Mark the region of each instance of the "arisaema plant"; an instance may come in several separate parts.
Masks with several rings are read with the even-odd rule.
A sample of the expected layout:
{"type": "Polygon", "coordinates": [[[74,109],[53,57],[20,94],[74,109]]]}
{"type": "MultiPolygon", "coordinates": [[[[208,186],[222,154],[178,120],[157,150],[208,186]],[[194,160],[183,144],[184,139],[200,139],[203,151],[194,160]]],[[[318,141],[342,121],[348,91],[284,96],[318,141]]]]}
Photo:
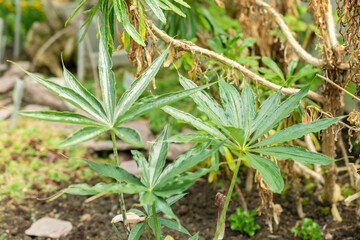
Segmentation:
{"type": "MultiPolygon", "coordinates": [[[[159,108],[177,101],[199,90],[206,88],[207,86],[198,87],[173,93],[170,93],[159,96],[146,97],[139,100],[138,99],[150,82],[156,75],[164,61],[170,49],[167,49],[141,74],[122,95],[116,104],[115,76],[112,70],[112,64],[110,56],[104,43],[100,35],[99,54],[99,78],[102,95],[102,102],[95,97],[64,67],[64,76],[68,87],[61,86],[51,81],[42,78],[37,75],[24,70],[26,74],[57,95],[77,108],[85,112],[88,116],[72,112],[42,111],[22,111],[18,113],[23,116],[42,120],[59,122],[79,125],[83,125],[84,127],[75,132],[63,142],[58,145],[58,147],[64,147],[84,142],[94,138],[105,132],[110,131],[113,144],[113,148],[116,164],[118,166],[118,159],[115,135],[125,142],[138,147],[143,145],[140,135],[136,129],[120,126],[122,124],[140,116],[154,109],[159,108]]],[[[123,212],[125,212],[124,207],[122,193],[120,195],[120,202],[122,206],[123,212]]],[[[123,192],[120,188],[118,192],[123,192]]],[[[137,191],[136,188],[131,191],[137,191]]]]}
{"type": "Polygon", "coordinates": [[[209,172],[212,169],[200,169],[194,172],[184,172],[194,166],[217,151],[223,143],[220,141],[209,149],[210,142],[203,143],[191,149],[179,156],[171,163],[165,167],[165,165],[168,149],[168,126],[167,126],[152,146],[150,151],[148,160],[146,160],[142,153],[135,150],[131,151],[133,156],[137,163],[138,168],[141,174],[140,179],[120,167],[109,164],[99,164],[86,160],[90,167],[98,173],[104,176],[113,178],[118,183],[99,183],[94,186],[90,186],[86,184],[79,184],[71,185],[67,188],[61,191],[64,193],[83,195],[100,195],[116,193],[140,194],[140,203],[144,207],[146,214],[137,210],[135,213],[139,216],[147,216],[145,220],[135,225],[130,232],[129,239],[138,239],[147,224],[153,229],[157,240],[161,238],[161,224],[188,234],[185,228],[179,225],[177,216],[173,212],[170,206],[174,198],[179,199],[184,196],[183,192],[188,188],[201,176],[209,172]],[[156,213],[160,211],[177,221],[161,217],[159,219],[156,213]]]}
{"type": "MultiPolygon", "coordinates": [[[[239,169],[241,161],[247,161],[252,168],[256,169],[260,173],[262,178],[273,192],[279,193],[283,190],[284,184],[278,165],[275,162],[263,156],[272,156],[279,160],[291,159],[304,164],[313,164],[326,165],[335,161],[323,154],[311,152],[304,148],[290,145],[281,145],[282,143],[299,138],[311,132],[316,132],[327,128],[331,125],[339,121],[342,117],[334,118],[327,118],[307,123],[300,123],[282,130],[267,138],[263,138],[270,130],[277,126],[282,119],[288,117],[293,110],[299,106],[301,99],[305,96],[310,87],[305,87],[295,94],[281,102],[281,92],[279,91],[273,94],[256,110],[255,98],[253,92],[246,82],[241,94],[236,87],[220,79],[219,86],[220,95],[222,106],[204,91],[200,91],[191,95],[200,110],[210,118],[208,123],[190,114],[169,106],[161,108],[175,118],[187,122],[200,131],[195,133],[175,136],[170,139],[170,141],[177,142],[188,142],[192,141],[199,142],[208,141],[212,139],[214,143],[221,141],[225,141],[224,146],[228,147],[234,155],[239,157],[234,170],[234,173],[227,197],[225,206],[220,220],[223,221],[225,214],[239,169]]],[[[197,85],[191,81],[181,76],[180,77],[180,82],[185,89],[191,89],[197,85]]],[[[215,239],[217,239],[219,232],[220,223],[216,233],[215,239]]]]}

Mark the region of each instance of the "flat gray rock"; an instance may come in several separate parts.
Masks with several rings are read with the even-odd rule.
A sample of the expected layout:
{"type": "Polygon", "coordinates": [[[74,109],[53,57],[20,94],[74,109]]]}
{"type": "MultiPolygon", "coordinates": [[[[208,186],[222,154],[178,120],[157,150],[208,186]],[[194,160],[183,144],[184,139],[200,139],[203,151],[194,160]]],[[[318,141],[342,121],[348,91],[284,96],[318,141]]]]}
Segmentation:
{"type": "Polygon", "coordinates": [[[65,236],[72,230],[72,224],[69,222],[47,217],[44,217],[33,223],[30,228],[25,231],[25,234],[31,236],[43,237],[58,238],[65,236]]]}
{"type": "Polygon", "coordinates": [[[4,76],[0,78],[0,92],[1,94],[6,93],[10,91],[14,88],[16,82],[17,81],[15,80],[19,78],[16,76],[4,76]]]}
{"type": "Polygon", "coordinates": [[[140,171],[139,171],[135,160],[131,160],[129,161],[124,161],[120,163],[120,167],[124,169],[130,173],[136,176],[136,177],[140,177],[141,176],[140,171]]]}
{"type": "Polygon", "coordinates": [[[168,150],[167,159],[172,161],[174,160],[180,155],[187,151],[191,148],[193,144],[191,143],[186,144],[180,143],[170,143],[168,146],[168,150]]]}
{"type": "MultiPolygon", "coordinates": [[[[11,117],[12,112],[6,109],[0,108],[0,120],[4,120],[10,118],[10,115],[11,117]]],[[[10,106],[6,106],[7,108],[11,110],[13,109],[13,105],[8,105],[10,106]]]]}

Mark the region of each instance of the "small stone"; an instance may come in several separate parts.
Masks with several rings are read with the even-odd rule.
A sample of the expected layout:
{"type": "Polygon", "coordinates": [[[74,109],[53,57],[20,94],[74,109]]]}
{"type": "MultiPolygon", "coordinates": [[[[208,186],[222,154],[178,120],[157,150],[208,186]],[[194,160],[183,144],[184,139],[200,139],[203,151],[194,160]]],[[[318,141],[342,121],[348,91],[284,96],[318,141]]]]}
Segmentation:
{"type": "Polygon", "coordinates": [[[12,99],[10,98],[5,98],[7,99],[0,100],[0,105],[2,106],[6,106],[12,103],[12,99]]]}
{"type": "Polygon", "coordinates": [[[49,107],[40,105],[33,104],[29,104],[25,106],[23,110],[26,111],[42,111],[49,110],[49,107]]]}
{"type": "Polygon", "coordinates": [[[177,157],[185,152],[190,149],[192,145],[191,143],[187,144],[183,144],[171,143],[170,145],[169,143],[167,159],[172,161],[173,160],[177,159],[175,158],[177,157]]]}
{"type": "Polygon", "coordinates": [[[325,238],[323,239],[328,240],[332,240],[333,239],[333,235],[329,233],[326,233],[325,238]]]}
{"type": "Polygon", "coordinates": [[[16,81],[17,78],[18,80],[18,77],[14,76],[2,76],[4,77],[0,78],[0,93],[2,94],[7,92],[13,89],[15,85],[16,81]]]}
{"type": "Polygon", "coordinates": [[[7,64],[0,64],[0,73],[5,71],[7,68],[7,64]]]}
{"type": "Polygon", "coordinates": [[[25,234],[31,236],[43,237],[58,238],[65,236],[72,230],[72,224],[69,222],[47,217],[44,217],[33,223],[30,228],[25,231],[25,234]]]}
{"type": "Polygon", "coordinates": [[[135,160],[131,160],[129,161],[124,161],[120,163],[120,167],[124,169],[130,173],[138,177],[140,177],[140,171],[139,171],[135,160]]]}
{"type": "Polygon", "coordinates": [[[9,118],[11,116],[12,112],[8,110],[9,109],[12,110],[13,109],[13,105],[7,106],[8,109],[5,109],[1,108],[0,109],[0,120],[4,120],[9,118]]]}
{"type": "Polygon", "coordinates": [[[80,221],[83,222],[91,220],[91,215],[89,214],[85,214],[80,217],[80,221]]]}
{"type": "Polygon", "coordinates": [[[29,70],[30,66],[30,62],[28,61],[17,61],[16,64],[10,64],[10,69],[3,75],[6,76],[11,76],[22,77],[26,75],[26,73],[21,69],[28,70],[29,70]],[[21,68],[17,67],[20,66],[21,68]]]}

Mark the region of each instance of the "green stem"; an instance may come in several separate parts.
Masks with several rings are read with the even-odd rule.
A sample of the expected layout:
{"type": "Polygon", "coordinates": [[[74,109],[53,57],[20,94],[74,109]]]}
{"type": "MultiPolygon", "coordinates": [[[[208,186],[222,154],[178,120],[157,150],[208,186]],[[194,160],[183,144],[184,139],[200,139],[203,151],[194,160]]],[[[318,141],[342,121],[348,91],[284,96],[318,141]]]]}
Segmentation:
{"type": "MultiPolygon", "coordinates": [[[[126,208],[125,206],[123,193],[119,193],[119,199],[120,207],[123,219],[123,221],[126,231],[127,235],[129,235],[130,231],[130,227],[127,221],[126,212],[126,208]]],[[[113,148],[114,158],[116,165],[119,166],[120,164],[118,157],[118,153],[117,149],[116,142],[115,134],[113,130],[111,130],[111,135],[113,144],[113,148]]]]}
{"type": "Polygon", "coordinates": [[[115,224],[113,222],[111,223],[114,230],[116,234],[120,240],[124,240],[123,239],[120,234],[115,224]]]}
{"type": "Polygon", "coordinates": [[[151,240],[151,232],[150,225],[148,225],[148,240],[151,240]]]}
{"type": "Polygon", "coordinates": [[[236,166],[236,167],[234,171],[230,186],[228,191],[225,203],[219,220],[214,238],[214,240],[218,240],[219,235],[220,233],[221,227],[225,219],[224,220],[227,210],[229,204],[236,180],[240,166],[242,153],[241,151],[236,166]]]}
{"type": "Polygon", "coordinates": [[[156,212],[155,203],[155,201],[152,205],[152,211],[153,215],[154,223],[155,236],[156,240],[160,240],[160,236],[158,224],[156,212]]]}
{"type": "Polygon", "coordinates": [[[120,164],[118,157],[118,153],[117,149],[116,140],[115,134],[113,130],[111,130],[111,135],[113,146],[114,159],[116,164],[117,164],[118,167],[120,164]]]}

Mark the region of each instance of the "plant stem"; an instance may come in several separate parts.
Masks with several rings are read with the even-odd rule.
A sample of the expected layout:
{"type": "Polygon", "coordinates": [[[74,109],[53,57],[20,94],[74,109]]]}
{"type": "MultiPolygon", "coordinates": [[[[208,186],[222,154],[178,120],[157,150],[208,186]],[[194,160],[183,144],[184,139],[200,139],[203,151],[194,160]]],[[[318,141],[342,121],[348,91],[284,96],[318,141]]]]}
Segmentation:
{"type": "MultiPolygon", "coordinates": [[[[126,230],[127,236],[130,232],[130,227],[127,221],[125,204],[124,202],[124,198],[123,193],[119,193],[119,199],[120,207],[123,219],[123,222],[126,230]]],[[[118,157],[118,153],[117,149],[116,142],[115,134],[113,130],[111,130],[111,136],[113,144],[113,148],[114,158],[116,165],[119,166],[120,164],[118,157]]]]}
{"type": "Polygon", "coordinates": [[[115,163],[117,164],[118,167],[120,164],[118,157],[118,153],[117,149],[116,140],[115,134],[113,130],[111,130],[111,135],[113,146],[113,151],[115,163]]]}
{"type": "Polygon", "coordinates": [[[160,240],[160,234],[158,224],[156,212],[155,203],[153,203],[152,206],[152,211],[153,215],[154,223],[155,236],[156,240],[160,240]]]}
{"type": "Polygon", "coordinates": [[[116,234],[120,240],[124,240],[123,239],[120,234],[117,228],[113,222],[111,223],[114,230],[116,234]]]}
{"type": "Polygon", "coordinates": [[[217,226],[216,232],[214,238],[214,240],[218,240],[219,235],[220,233],[221,227],[225,219],[224,220],[227,210],[231,197],[234,187],[238,173],[240,167],[242,152],[240,152],[240,153],[237,164],[236,165],[229,189],[227,195],[223,210],[222,211],[219,221],[219,223],[217,226]]]}
{"type": "Polygon", "coordinates": [[[148,227],[148,240],[151,240],[151,230],[149,224],[148,227]]]}

